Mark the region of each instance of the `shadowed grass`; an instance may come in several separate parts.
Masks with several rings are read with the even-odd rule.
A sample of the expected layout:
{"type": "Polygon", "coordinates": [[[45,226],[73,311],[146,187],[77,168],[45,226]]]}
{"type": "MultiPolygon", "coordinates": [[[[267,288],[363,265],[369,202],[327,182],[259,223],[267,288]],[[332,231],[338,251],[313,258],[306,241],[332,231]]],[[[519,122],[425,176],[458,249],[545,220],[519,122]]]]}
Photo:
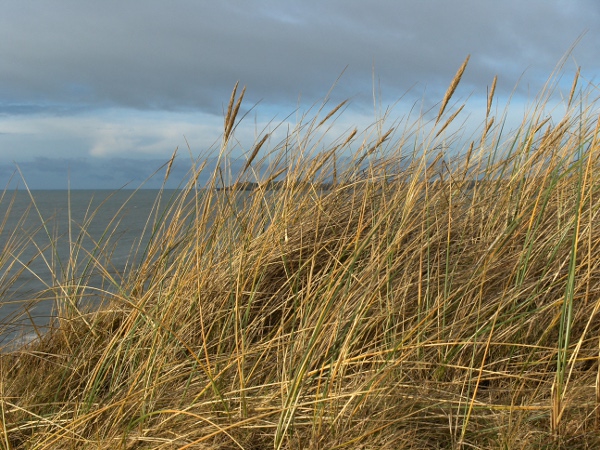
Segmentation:
{"type": "MultiPolygon", "coordinates": [[[[509,135],[491,113],[496,80],[492,85],[480,137],[452,154],[445,153],[447,146],[459,144],[444,132],[462,109],[449,103],[466,65],[465,61],[444,98],[435,121],[419,120],[342,136],[326,151],[319,151],[323,138],[345,103],[302,124],[282,142],[273,144],[267,136],[258,138],[241,173],[231,177],[226,164],[241,102],[234,89],[229,106],[219,164],[202,190],[195,183],[206,166],[201,160],[190,174],[190,182],[147,222],[151,240],[121,279],[110,278],[110,233],[87,256],[84,267],[105,276],[105,307],[93,313],[82,311],[77,296],[84,284],[55,276],[59,318],[45,334],[23,348],[0,355],[0,448],[561,448],[585,448],[600,445],[599,321],[600,295],[600,180],[597,103],[576,92],[577,78],[565,104],[566,112],[555,125],[545,114],[552,89],[543,93],[518,130],[509,135]]],[[[75,275],[82,245],[74,238],[73,255],[62,272],[75,275]]],[[[24,243],[15,237],[1,253],[4,266],[24,243]]]]}

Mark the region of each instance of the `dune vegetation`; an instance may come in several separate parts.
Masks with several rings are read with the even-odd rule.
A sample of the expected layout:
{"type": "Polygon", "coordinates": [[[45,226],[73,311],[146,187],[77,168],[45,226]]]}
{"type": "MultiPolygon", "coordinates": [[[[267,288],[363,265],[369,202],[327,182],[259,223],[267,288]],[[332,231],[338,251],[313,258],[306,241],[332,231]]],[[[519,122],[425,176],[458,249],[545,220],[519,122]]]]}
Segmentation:
{"type": "MultiPolygon", "coordinates": [[[[231,173],[228,164],[243,94],[234,89],[225,118],[220,161],[206,185],[196,183],[206,169],[205,159],[198,159],[186,185],[148,220],[149,244],[139,250],[139,261],[117,279],[110,272],[111,233],[86,255],[71,258],[49,292],[55,296],[57,319],[32,342],[0,354],[0,449],[151,448],[171,449],[438,448],[458,449],[593,448],[600,445],[600,121],[592,87],[581,88],[578,74],[559,106],[550,106],[558,94],[557,77],[538,95],[517,130],[505,129],[507,110],[498,114],[491,83],[486,111],[476,135],[461,141],[461,107],[452,97],[468,61],[464,61],[434,115],[394,121],[385,115],[368,128],[331,139],[331,126],[347,105],[320,108],[277,143],[267,134],[258,137],[241,172],[231,173]],[[82,272],[104,276],[104,307],[91,313],[80,306],[86,279],[74,276],[82,272]]],[[[1,263],[7,267],[17,247],[3,250],[1,263]]],[[[10,245],[29,245],[25,239],[10,245]]]]}

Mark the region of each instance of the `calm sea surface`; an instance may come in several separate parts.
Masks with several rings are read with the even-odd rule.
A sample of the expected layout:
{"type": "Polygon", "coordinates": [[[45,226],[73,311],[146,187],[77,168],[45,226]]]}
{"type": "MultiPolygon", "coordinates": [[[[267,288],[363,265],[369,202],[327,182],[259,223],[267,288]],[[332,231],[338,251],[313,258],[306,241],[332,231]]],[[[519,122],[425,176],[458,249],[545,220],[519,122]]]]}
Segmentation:
{"type": "MultiPolygon", "coordinates": [[[[76,257],[78,271],[83,271],[90,254],[97,247],[94,242],[103,242],[107,231],[112,234],[110,241],[115,245],[110,245],[110,272],[117,277],[132,261],[132,255],[137,248],[143,249],[149,238],[149,231],[144,232],[148,219],[153,213],[159,195],[159,190],[121,191],[98,191],[81,190],[73,191],[40,191],[24,192],[6,192],[0,203],[0,348],[12,340],[25,338],[33,332],[32,320],[41,328],[48,324],[55,306],[51,287],[55,284],[52,273],[64,281],[68,275],[69,257],[76,257]],[[78,254],[71,249],[79,249],[78,254]]],[[[163,210],[169,199],[176,195],[178,191],[167,190],[162,192],[162,199],[159,211],[163,210]]],[[[101,283],[101,276],[90,277],[88,284],[101,283]]],[[[96,298],[92,293],[87,300],[92,307],[96,298]]]]}

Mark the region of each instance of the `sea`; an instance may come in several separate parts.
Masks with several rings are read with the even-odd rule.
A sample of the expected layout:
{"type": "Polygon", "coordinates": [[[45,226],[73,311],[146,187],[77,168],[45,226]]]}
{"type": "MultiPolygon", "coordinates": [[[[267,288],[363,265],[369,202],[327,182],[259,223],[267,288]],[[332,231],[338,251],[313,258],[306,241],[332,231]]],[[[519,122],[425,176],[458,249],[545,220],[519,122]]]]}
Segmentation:
{"type": "MultiPolygon", "coordinates": [[[[6,191],[0,194],[0,349],[12,348],[20,343],[29,341],[45,331],[56,314],[56,291],[52,289],[59,282],[73,276],[68,267],[77,267],[75,277],[85,272],[91,254],[101,259],[105,256],[97,253],[98,243],[104,242],[110,234],[110,264],[103,264],[116,279],[130,266],[135,264],[135,254],[143,251],[150,237],[149,227],[153,216],[162,213],[170,201],[178,195],[178,190],[111,190],[70,190],[6,191]]],[[[91,294],[84,297],[83,303],[77,306],[82,309],[92,309],[98,306],[99,296],[91,294]]],[[[85,280],[90,285],[101,289],[102,278],[97,275],[85,280]]]]}

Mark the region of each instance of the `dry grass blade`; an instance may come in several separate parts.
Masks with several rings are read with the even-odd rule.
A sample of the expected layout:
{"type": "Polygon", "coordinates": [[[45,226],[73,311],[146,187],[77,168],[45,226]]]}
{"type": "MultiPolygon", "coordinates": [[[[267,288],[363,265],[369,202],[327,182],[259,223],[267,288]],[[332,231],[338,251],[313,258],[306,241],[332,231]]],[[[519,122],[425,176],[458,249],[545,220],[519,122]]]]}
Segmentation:
{"type": "Polygon", "coordinates": [[[437,132],[435,136],[436,137],[437,137],[444,132],[444,131],[460,113],[466,105],[462,104],[460,108],[451,115],[444,124],[437,132]]]}
{"type": "MultiPolygon", "coordinates": [[[[512,135],[490,113],[497,79],[493,81],[481,121],[482,137],[439,149],[428,120],[422,117],[413,123],[379,121],[359,134],[365,138],[359,149],[352,148],[359,130],[325,140],[318,128],[344,108],[342,102],[323,119],[302,120],[280,144],[266,134],[254,145],[237,179],[252,173],[256,183],[215,188],[230,180],[235,135],[244,91],[234,88],[225,117],[223,143],[217,157],[196,164],[185,187],[147,220],[152,238],[124,273],[115,274],[116,263],[81,245],[73,250],[88,256],[92,274],[84,280],[77,279],[76,258],[69,258],[68,279],[53,273],[53,291],[75,303],[82,303],[85,288],[104,298],[106,307],[57,321],[34,342],[0,354],[0,446],[12,450],[31,448],[319,448],[600,448],[600,371],[598,364],[600,325],[600,215],[599,110],[589,95],[569,95],[567,112],[556,121],[540,102],[512,135]]],[[[0,292],[10,292],[13,268],[27,266],[27,250],[52,263],[49,254],[59,242],[48,221],[37,225],[51,241],[45,245],[36,235],[20,238],[27,222],[24,217],[11,232],[9,219],[0,222],[9,239],[0,249],[0,292]]],[[[448,89],[440,108],[438,136],[454,122],[462,107],[440,122],[467,64],[467,58],[448,89]]],[[[19,211],[17,201],[11,200],[6,210],[19,211]]],[[[173,157],[166,165],[168,176],[173,176],[173,157]]],[[[32,211],[44,220],[37,203],[32,211]]],[[[3,331],[16,326],[7,319],[3,331]]],[[[110,240],[100,250],[119,244],[110,240]]]]}
{"type": "Polygon", "coordinates": [[[470,56],[469,54],[455,75],[450,84],[445,94],[440,107],[436,121],[436,125],[441,118],[444,112],[449,101],[453,95],[458,85],[467,66],[470,56]]]}
{"type": "Polygon", "coordinates": [[[244,96],[246,89],[246,87],[244,86],[237,101],[233,111],[231,115],[229,123],[228,134],[230,134],[233,129],[233,126],[235,122],[235,120],[237,116],[244,96]]]}
{"type": "Polygon", "coordinates": [[[326,122],[345,105],[347,104],[348,100],[344,100],[329,112],[324,119],[323,119],[318,123],[317,128],[321,126],[326,122]]]}
{"type": "Polygon", "coordinates": [[[240,171],[240,176],[244,174],[251,165],[254,160],[258,154],[258,153],[270,135],[267,132],[260,141],[255,145],[251,154],[245,164],[241,172],[240,171]]]}
{"type": "Polygon", "coordinates": [[[246,89],[245,85],[236,102],[236,97],[237,89],[239,82],[236,82],[230,98],[227,111],[225,115],[225,121],[223,138],[225,143],[229,142],[232,132],[234,128],[236,118],[238,114],[246,89]]]}
{"type": "Polygon", "coordinates": [[[234,86],[233,90],[232,91],[227,109],[227,110],[224,116],[224,130],[226,134],[229,129],[230,131],[230,125],[234,106],[236,98],[237,89],[239,85],[239,80],[234,86]]]}
{"type": "Polygon", "coordinates": [[[481,141],[482,145],[484,143],[489,132],[495,121],[495,118],[493,117],[489,119],[488,119],[485,126],[484,130],[482,134],[481,141]]]}
{"type": "Polygon", "coordinates": [[[497,76],[494,76],[494,77],[491,88],[490,88],[487,99],[486,118],[488,118],[490,114],[492,104],[496,86],[497,80],[497,76]]]}
{"type": "Polygon", "coordinates": [[[578,81],[580,74],[580,67],[578,67],[578,68],[573,81],[568,100],[567,107],[571,107],[572,103],[575,93],[578,81]]]}
{"type": "Polygon", "coordinates": [[[341,146],[342,148],[346,146],[356,135],[358,133],[358,129],[356,128],[355,127],[342,144],[341,146]]]}
{"type": "Polygon", "coordinates": [[[178,149],[176,148],[173,153],[168,163],[165,173],[164,182],[169,178],[173,164],[177,155],[177,153],[178,149]]]}

